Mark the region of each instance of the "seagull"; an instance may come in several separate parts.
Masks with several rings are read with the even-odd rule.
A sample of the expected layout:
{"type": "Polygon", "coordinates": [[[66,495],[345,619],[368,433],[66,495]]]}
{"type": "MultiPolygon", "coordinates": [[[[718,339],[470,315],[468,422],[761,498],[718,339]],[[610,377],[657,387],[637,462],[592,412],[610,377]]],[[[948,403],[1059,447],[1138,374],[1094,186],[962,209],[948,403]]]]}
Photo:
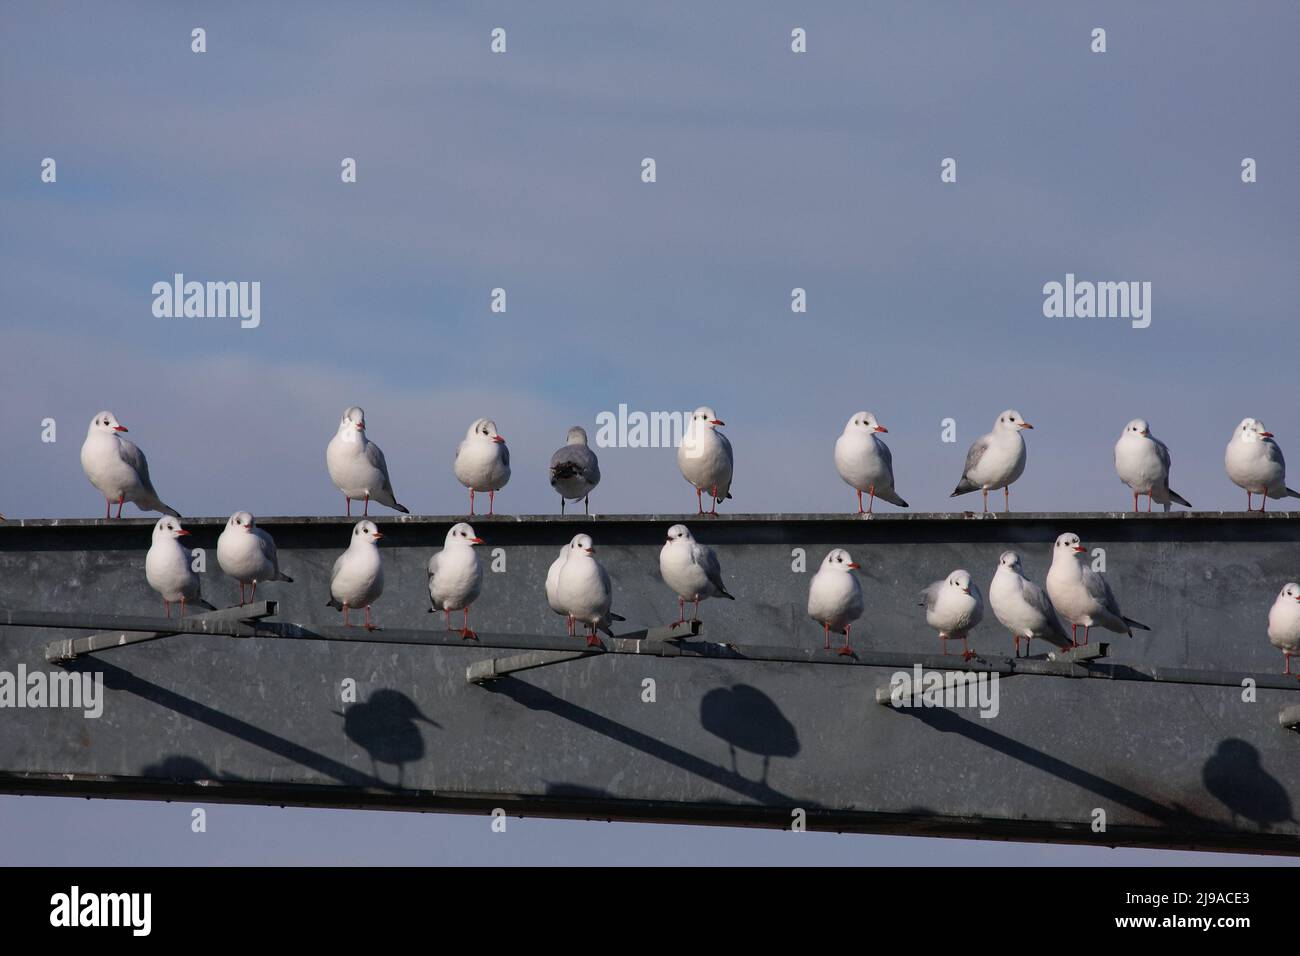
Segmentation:
{"type": "Polygon", "coordinates": [[[945,580],[932,583],[922,590],[923,601],[920,606],[925,607],[927,624],[938,631],[942,643],[943,653],[947,655],[947,641],[954,639],[963,639],[963,660],[969,661],[976,654],[969,649],[968,640],[969,632],[979,624],[983,615],[983,602],[981,593],[967,570],[957,569],[950,573],[945,580]]]}
{"type": "Polygon", "coordinates": [[[1021,559],[1017,552],[1009,550],[1001,554],[989,591],[989,603],[998,621],[1011,631],[1015,639],[1016,656],[1020,657],[1020,641],[1027,640],[1025,656],[1029,656],[1033,638],[1046,640],[1059,648],[1067,648],[1070,644],[1049,597],[1042,589],[1025,577],[1021,559]]]}
{"type": "Polygon", "coordinates": [[[698,514],[704,514],[701,497],[703,492],[708,492],[714,501],[710,514],[715,516],[717,503],[732,497],[730,493],[734,464],[734,458],[730,442],[717,428],[726,424],[718,419],[712,408],[702,406],[694,411],[677,453],[677,460],[682,476],[696,488],[698,514]]]}
{"type": "Polygon", "coordinates": [[[891,450],[876,434],[887,433],[888,429],[881,425],[871,412],[862,411],[854,414],[836,442],[834,457],[836,467],[842,479],[857,491],[858,503],[858,514],[871,513],[875,496],[900,507],[907,508],[909,504],[895,492],[891,450]],[[865,513],[862,506],[862,495],[864,491],[871,495],[865,513]]]}
{"type": "Polygon", "coordinates": [[[597,457],[588,445],[588,435],[580,425],[569,428],[565,445],[554,453],[550,462],[550,482],[561,498],[561,507],[563,515],[566,500],[584,500],[584,514],[589,513],[589,494],[600,482],[600,472],[597,457]]]}
{"type": "Polygon", "coordinates": [[[1090,627],[1097,626],[1132,637],[1132,629],[1152,630],[1147,626],[1124,616],[1106,578],[1088,566],[1084,557],[1087,551],[1076,534],[1066,532],[1056,538],[1052,563],[1046,578],[1046,591],[1062,618],[1072,624],[1071,645],[1077,646],[1077,626],[1085,626],[1084,643],[1088,644],[1090,627]]]}
{"type": "Polygon", "coordinates": [[[679,595],[679,620],[669,627],[674,628],[686,622],[684,607],[687,601],[693,601],[695,606],[692,622],[698,621],[699,604],[702,599],[716,597],[734,600],[734,596],[727,592],[721,577],[720,563],[712,549],[696,542],[688,528],[682,524],[675,524],[668,529],[666,542],[660,552],[659,563],[662,579],[679,595]]]}
{"type": "Polygon", "coordinates": [[[152,486],[145,454],[132,442],[120,436],[129,430],[120,424],[111,411],[100,411],[92,420],[80,453],[81,465],[88,479],[106,497],[106,520],[110,517],[111,506],[115,501],[118,507],[116,517],[120,518],[124,501],[132,501],[141,511],[157,511],[175,518],[181,517],[179,512],[163,503],[152,486]]]}
{"type": "Polygon", "coordinates": [[[842,656],[852,656],[853,652],[849,642],[852,623],[862,616],[864,609],[863,592],[854,571],[860,567],[845,549],[834,549],[826,555],[819,569],[810,581],[807,613],[814,620],[823,625],[825,636],[825,649],[830,650],[830,631],[843,632],[844,643],[837,653],[842,656]]]}
{"type": "Polygon", "coordinates": [[[244,510],[232,514],[218,539],[217,550],[218,563],[224,572],[238,581],[240,586],[240,606],[245,605],[245,586],[251,583],[252,593],[248,600],[254,600],[258,582],[277,581],[292,583],[293,579],[279,570],[276,546],[270,534],[256,526],[254,515],[244,510]]]}
{"type": "Polygon", "coordinates": [[[345,496],[348,517],[352,499],[365,501],[363,515],[368,515],[368,506],[372,499],[405,515],[410,511],[396,500],[383,453],[377,445],[366,437],[365,412],[359,407],[352,406],[345,410],[336,433],[327,446],[326,461],[331,480],[345,496]]]}
{"type": "Polygon", "coordinates": [[[383,569],[377,542],[384,536],[372,521],[364,518],[354,526],[349,546],[336,560],[333,566],[330,583],[331,599],[326,605],[343,611],[344,626],[349,627],[348,613],[350,608],[365,607],[365,629],[373,630],[377,629],[371,622],[371,605],[383,592],[383,569]]]}
{"type": "Polygon", "coordinates": [[[1248,492],[1248,511],[1252,511],[1252,496],[1259,493],[1262,497],[1260,512],[1264,512],[1267,498],[1300,497],[1300,493],[1287,487],[1285,481],[1285,463],[1280,447],[1258,419],[1244,418],[1229,441],[1225,455],[1225,464],[1228,476],[1233,482],[1248,492]]]}
{"type": "Polygon", "coordinates": [[[609,623],[625,619],[611,612],[612,587],[608,573],[594,556],[594,542],[587,534],[578,534],[570,541],[569,554],[560,570],[557,585],[557,599],[570,617],[587,625],[589,632],[587,639],[587,646],[604,646],[596,635],[598,630],[614,637],[609,623]]]}
{"type": "Polygon", "coordinates": [[[962,478],[950,496],[955,497],[976,490],[983,490],[984,513],[988,513],[988,490],[1002,488],[1005,496],[1005,512],[1009,512],[1009,486],[1019,478],[1024,470],[1026,459],[1026,447],[1021,431],[1034,428],[1016,410],[1006,410],[998,417],[991,432],[982,436],[973,443],[968,451],[962,478]]]}
{"type": "Polygon", "coordinates": [[[575,622],[573,617],[559,600],[558,584],[561,571],[570,552],[570,544],[566,544],[560,547],[559,555],[548,570],[545,587],[548,603],[554,612],[566,618],[568,626],[568,636],[575,636],[575,622]]]}
{"type": "Polygon", "coordinates": [[[1284,675],[1291,675],[1291,657],[1300,651],[1300,583],[1289,582],[1282,588],[1269,612],[1267,633],[1270,643],[1282,651],[1285,659],[1284,675]]]}
{"type": "Polygon", "coordinates": [[[454,465],[454,472],[457,478],[470,491],[470,516],[474,515],[474,499],[476,491],[489,493],[489,515],[494,515],[494,494],[506,485],[510,477],[510,458],[508,449],[494,422],[485,418],[479,418],[472,423],[457,450],[454,465]]]}
{"type": "Polygon", "coordinates": [[[170,618],[170,607],[173,602],[180,603],[180,617],[184,617],[186,603],[210,610],[215,607],[200,597],[200,578],[192,568],[190,551],[181,544],[179,538],[191,535],[174,516],[167,516],[158,520],[153,529],[151,546],[147,553],[145,563],[146,578],[150,586],[161,595],[164,601],[166,617],[170,618]]]}
{"type": "Polygon", "coordinates": [[[1139,494],[1147,494],[1149,513],[1153,499],[1165,505],[1168,511],[1171,501],[1190,508],[1191,503],[1169,488],[1170,455],[1167,446],[1152,435],[1147,421],[1138,417],[1126,425],[1114,449],[1115,466],[1120,479],[1133,490],[1134,513],[1138,511],[1139,494]]]}
{"type": "Polygon", "coordinates": [[[461,522],[453,526],[447,534],[443,549],[430,557],[427,567],[429,592],[432,604],[431,613],[440,610],[444,611],[448,631],[452,630],[451,612],[458,609],[463,611],[463,623],[460,632],[462,639],[477,640],[477,635],[468,626],[468,610],[481,591],[482,571],[474,546],[485,543],[468,523],[461,522]]]}

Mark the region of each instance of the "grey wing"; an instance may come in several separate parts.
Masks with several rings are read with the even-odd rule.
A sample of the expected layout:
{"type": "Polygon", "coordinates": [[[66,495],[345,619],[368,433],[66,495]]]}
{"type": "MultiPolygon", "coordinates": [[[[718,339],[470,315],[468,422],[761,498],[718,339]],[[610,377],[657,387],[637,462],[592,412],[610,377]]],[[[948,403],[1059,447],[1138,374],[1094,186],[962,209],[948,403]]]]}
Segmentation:
{"type": "Polygon", "coordinates": [[[977,466],[980,461],[989,448],[991,443],[989,435],[984,435],[973,443],[968,451],[963,471],[963,476],[967,478],[977,466]]]}
{"type": "Polygon", "coordinates": [[[364,453],[368,462],[382,474],[384,482],[384,489],[390,493],[393,491],[384,455],[378,445],[371,441],[367,440],[364,453]]]}
{"type": "Polygon", "coordinates": [[[439,558],[442,552],[440,551],[433,554],[430,558],[427,564],[427,572],[429,577],[432,578],[436,573],[438,568],[439,558]]]}
{"type": "Polygon", "coordinates": [[[1027,604],[1045,616],[1053,632],[1062,632],[1057,613],[1049,597],[1044,590],[1026,579],[1022,579],[1022,595],[1027,604]]]}
{"type": "Polygon", "coordinates": [[[892,453],[888,446],[882,441],[875,439],[878,451],[881,458],[884,463],[886,470],[892,482],[894,474],[892,464],[892,453]]]}
{"type": "Polygon", "coordinates": [[[595,485],[599,480],[599,471],[594,454],[588,448],[576,446],[566,446],[556,451],[552,457],[550,465],[551,482],[576,477],[580,477],[595,485]]]}
{"type": "Polygon", "coordinates": [[[501,445],[502,461],[506,468],[510,468],[510,455],[508,446],[503,443],[501,445]]]}
{"type": "Polygon", "coordinates": [[[1083,577],[1085,587],[1089,595],[1114,616],[1121,616],[1118,603],[1108,582],[1103,574],[1085,568],[1083,577]]]}
{"type": "Polygon", "coordinates": [[[1153,437],[1152,440],[1154,444],[1156,454],[1167,476],[1170,470],[1171,464],[1171,458],[1167,446],[1161,441],[1153,437]]]}
{"type": "Polygon", "coordinates": [[[692,556],[695,561],[704,571],[709,582],[720,592],[725,592],[725,586],[722,580],[720,563],[712,549],[707,547],[697,545],[692,550],[692,556]]]}
{"type": "Polygon", "coordinates": [[[136,472],[143,487],[153,496],[157,497],[156,492],[152,485],[147,463],[144,453],[131,441],[119,438],[119,453],[122,460],[136,472]]]}
{"type": "Polygon", "coordinates": [[[276,546],[274,541],[268,533],[259,528],[255,528],[255,536],[259,543],[263,555],[271,562],[272,566],[278,570],[278,555],[276,546]]]}
{"type": "Polygon", "coordinates": [[[729,468],[734,469],[734,457],[732,447],[727,437],[722,432],[715,432],[721,443],[729,468]]]}
{"type": "Polygon", "coordinates": [[[1270,461],[1275,463],[1285,469],[1285,462],[1279,445],[1274,441],[1270,439],[1263,440],[1266,452],[1266,456],[1270,461]]]}
{"type": "Polygon", "coordinates": [[[345,552],[335,559],[332,569],[330,578],[331,586],[339,573],[345,557],[347,552],[345,552]]]}
{"type": "Polygon", "coordinates": [[[923,600],[923,604],[927,611],[932,610],[938,598],[941,588],[945,582],[933,582],[924,588],[921,593],[923,600]]]}

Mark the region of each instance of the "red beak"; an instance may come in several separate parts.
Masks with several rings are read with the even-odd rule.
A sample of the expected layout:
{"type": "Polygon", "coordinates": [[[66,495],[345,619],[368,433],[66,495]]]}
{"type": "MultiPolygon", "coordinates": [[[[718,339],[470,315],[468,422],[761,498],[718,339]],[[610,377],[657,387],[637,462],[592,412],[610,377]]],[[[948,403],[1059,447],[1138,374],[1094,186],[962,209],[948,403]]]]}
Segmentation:
{"type": "Polygon", "coordinates": [[[708,422],[712,425],[717,426],[725,426],[725,422],[715,419],[708,422]]]}
{"type": "Polygon", "coordinates": [[[851,562],[846,566],[850,569],[854,569],[855,570],[860,568],[859,564],[855,562],[851,562]]]}
{"type": "Polygon", "coordinates": [[[1263,431],[1259,433],[1261,438],[1270,438],[1274,437],[1272,432],[1263,431]]]}
{"type": "Polygon", "coordinates": [[[1077,546],[1073,549],[1075,553],[1086,553],[1087,549],[1081,546],[1077,546]]]}
{"type": "Polygon", "coordinates": [[[586,548],[588,549],[584,549],[585,553],[591,556],[594,552],[594,548],[586,548]]]}
{"type": "Polygon", "coordinates": [[[470,544],[485,544],[485,540],[480,537],[476,537],[471,540],[470,544]]]}
{"type": "Polygon", "coordinates": [[[179,529],[176,533],[177,536],[187,536],[191,534],[190,530],[183,529],[179,529]]]}
{"type": "Polygon", "coordinates": [[[505,441],[504,437],[500,435],[493,436],[493,441],[496,443],[504,443],[505,441]]]}
{"type": "Polygon", "coordinates": [[[879,432],[888,433],[888,430],[885,426],[877,425],[874,429],[875,432],[879,432]]]}
{"type": "Polygon", "coordinates": [[[125,426],[118,425],[114,427],[114,431],[123,432],[127,432],[128,430],[125,426]]]}

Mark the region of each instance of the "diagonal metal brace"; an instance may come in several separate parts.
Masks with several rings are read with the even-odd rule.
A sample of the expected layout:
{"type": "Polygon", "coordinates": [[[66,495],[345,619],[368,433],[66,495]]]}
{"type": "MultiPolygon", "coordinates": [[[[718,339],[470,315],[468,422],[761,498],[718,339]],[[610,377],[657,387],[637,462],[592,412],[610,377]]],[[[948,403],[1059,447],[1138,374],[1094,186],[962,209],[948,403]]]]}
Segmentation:
{"type": "MultiPolygon", "coordinates": [[[[178,620],[124,617],[114,621],[117,629],[93,634],[86,637],[62,639],[48,644],[45,650],[45,658],[49,663],[62,666],[85,654],[142,643],[183,633],[218,634],[237,637],[254,635],[254,628],[241,622],[257,620],[277,614],[277,601],[260,601],[251,604],[205,612],[178,620]]],[[[103,626],[91,615],[59,615],[68,620],[62,624],[46,623],[33,626],[57,626],[70,627],[103,626]]]]}
{"type": "Polygon", "coordinates": [[[466,670],[466,682],[480,685],[515,673],[607,653],[630,654],[650,653],[656,656],[680,656],[675,641],[698,635],[701,629],[700,621],[691,621],[679,628],[659,627],[619,637],[604,639],[601,645],[573,651],[538,651],[502,658],[493,658],[473,663],[466,670]]]}

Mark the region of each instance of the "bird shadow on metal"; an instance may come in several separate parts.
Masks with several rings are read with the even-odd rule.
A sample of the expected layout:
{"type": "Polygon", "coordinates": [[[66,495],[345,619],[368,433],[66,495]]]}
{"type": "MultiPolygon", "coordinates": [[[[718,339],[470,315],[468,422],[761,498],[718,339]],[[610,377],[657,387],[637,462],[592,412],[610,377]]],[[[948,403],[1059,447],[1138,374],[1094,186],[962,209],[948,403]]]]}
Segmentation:
{"type": "Polygon", "coordinates": [[[1166,805],[1145,795],[1113,782],[1028,745],[988,729],[976,720],[969,720],[943,708],[900,708],[895,713],[911,716],[940,732],[958,734],[972,741],[1137,812],[1166,825],[1176,825],[1204,830],[1230,830],[1224,823],[1200,816],[1178,804],[1166,805]]]}
{"type": "Polygon", "coordinates": [[[160,687],[100,658],[75,662],[68,669],[91,669],[103,673],[104,687],[132,694],[310,769],[346,786],[397,791],[397,787],[385,783],[381,778],[365,774],[337,761],[168,689],[160,687]]]}
{"type": "Polygon", "coordinates": [[[366,701],[352,704],[343,712],[331,711],[343,719],[343,729],[349,740],[365,749],[371,760],[373,776],[382,780],[378,764],[395,765],[397,770],[396,788],[404,788],[404,765],[423,759],[426,749],[419,722],[441,730],[441,725],[421,712],[417,704],[405,694],[393,689],[385,688],[374,691],[366,701]]]}
{"type": "Polygon", "coordinates": [[[483,685],[490,692],[503,695],[530,709],[548,712],[749,798],[762,805],[784,805],[818,809],[821,805],[813,801],[792,798],[774,789],[764,781],[754,781],[658,739],[571,703],[541,688],[509,676],[483,685]]]}
{"type": "Polygon", "coordinates": [[[1207,791],[1230,811],[1235,826],[1239,817],[1251,821],[1260,831],[1267,831],[1275,824],[1296,822],[1290,798],[1282,784],[1262,767],[1259,751],[1251,744],[1238,738],[1225,738],[1202,768],[1202,781],[1207,791]]]}
{"type": "Polygon", "coordinates": [[[728,688],[716,688],[704,694],[699,707],[703,729],[727,742],[732,762],[732,772],[739,776],[736,751],[740,750],[762,757],[761,784],[766,785],[771,756],[793,758],[800,752],[800,746],[795,728],[768,695],[749,685],[738,684],[728,688]]]}

